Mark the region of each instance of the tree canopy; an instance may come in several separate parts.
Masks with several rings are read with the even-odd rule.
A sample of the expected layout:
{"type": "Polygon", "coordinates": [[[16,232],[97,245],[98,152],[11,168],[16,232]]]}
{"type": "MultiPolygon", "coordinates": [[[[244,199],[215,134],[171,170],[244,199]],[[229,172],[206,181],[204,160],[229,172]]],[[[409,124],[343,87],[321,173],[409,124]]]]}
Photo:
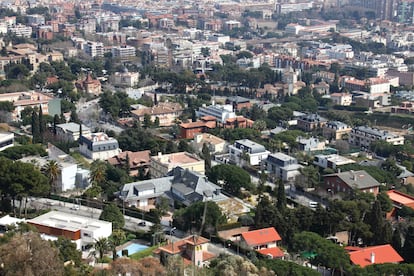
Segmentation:
{"type": "Polygon", "coordinates": [[[234,165],[225,164],[221,164],[211,168],[210,172],[208,174],[209,180],[219,185],[223,180],[223,189],[227,192],[233,195],[237,196],[241,195],[241,188],[245,188],[247,190],[252,190],[254,187],[251,181],[250,175],[246,171],[239,167],[234,165]]]}
{"type": "Polygon", "coordinates": [[[110,203],[110,204],[105,205],[99,219],[106,221],[112,222],[112,228],[115,229],[122,229],[125,224],[125,220],[123,215],[121,211],[114,203],[110,203]]]}

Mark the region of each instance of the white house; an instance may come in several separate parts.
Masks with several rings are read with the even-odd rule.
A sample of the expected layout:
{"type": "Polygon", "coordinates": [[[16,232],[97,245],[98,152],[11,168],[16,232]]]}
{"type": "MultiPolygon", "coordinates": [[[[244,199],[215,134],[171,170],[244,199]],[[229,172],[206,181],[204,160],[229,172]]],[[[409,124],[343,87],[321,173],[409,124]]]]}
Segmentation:
{"type": "Polygon", "coordinates": [[[90,159],[95,160],[107,160],[107,159],[117,155],[122,151],[119,149],[118,142],[115,138],[109,136],[105,133],[97,132],[99,133],[92,133],[89,135],[82,135],[79,140],[79,150],[81,154],[90,159]]]}
{"type": "Polygon", "coordinates": [[[338,166],[355,163],[355,161],[351,159],[335,154],[325,155],[321,154],[319,155],[315,155],[313,163],[314,164],[320,167],[325,168],[329,168],[334,169],[338,166]]]}
{"type": "Polygon", "coordinates": [[[60,124],[56,125],[56,134],[59,139],[72,142],[78,140],[80,135],[80,131],[82,131],[82,135],[90,135],[91,133],[90,129],[84,125],[82,123],[82,130],[79,124],[73,122],[69,122],[69,123],[60,124]]]}
{"type": "Polygon", "coordinates": [[[95,243],[99,238],[108,238],[112,233],[112,223],[106,221],[98,220],[82,216],[56,211],[51,211],[26,222],[37,228],[43,239],[56,240],[59,236],[63,236],[69,239],[76,244],[78,250],[84,250],[89,244],[89,246],[95,243]]]}
{"type": "Polygon", "coordinates": [[[0,133],[0,151],[2,151],[10,147],[13,147],[14,143],[14,134],[12,133],[0,133]]]}
{"type": "Polygon", "coordinates": [[[236,117],[236,113],[234,112],[233,107],[230,103],[226,105],[213,105],[205,107],[200,107],[198,111],[196,111],[196,113],[197,117],[210,116],[214,116],[219,122],[224,123],[229,119],[234,118],[236,117]]]}
{"type": "Polygon", "coordinates": [[[275,152],[277,153],[270,154],[267,158],[264,163],[266,170],[277,178],[286,181],[294,181],[299,174],[300,176],[300,170],[303,166],[297,163],[297,159],[286,154],[279,152],[275,152]]]}
{"type": "Polygon", "coordinates": [[[257,143],[247,139],[237,140],[234,144],[229,146],[229,156],[230,162],[234,163],[240,166],[246,163],[253,166],[259,165],[262,161],[266,159],[270,153],[263,145],[257,143]]]}

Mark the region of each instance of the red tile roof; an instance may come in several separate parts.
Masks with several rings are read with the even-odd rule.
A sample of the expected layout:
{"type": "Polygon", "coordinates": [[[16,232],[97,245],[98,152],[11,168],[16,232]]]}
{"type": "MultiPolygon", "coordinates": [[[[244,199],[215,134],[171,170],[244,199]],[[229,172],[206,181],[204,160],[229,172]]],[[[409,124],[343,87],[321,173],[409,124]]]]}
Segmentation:
{"type": "Polygon", "coordinates": [[[356,251],[347,252],[350,256],[351,262],[356,265],[363,267],[374,264],[393,263],[398,263],[403,261],[403,259],[395,250],[389,243],[385,245],[375,246],[360,248],[360,250],[355,250],[355,248],[350,249],[356,251]],[[371,262],[371,258],[374,258],[373,262],[371,262]]]}
{"type": "Polygon", "coordinates": [[[271,242],[280,241],[281,239],[280,235],[278,233],[274,227],[271,227],[267,228],[256,230],[245,232],[241,234],[247,245],[252,246],[271,243],[271,242]]]}
{"type": "Polygon", "coordinates": [[[268,256],[271,255],[273,259],[274,258],[280,258],[284,256],[284,252],[278,247],[273,247],[271,248],[266,248],[259,250],[256,251],[260,253],[260,254],[268,256]]]}
{"type": "Polygon", "coordinates": [[[414,209],[414,197],[400,192],[395,190],[389,190],[391,191],[387,191],[387,193],[389,197],[393,202],[397,204],[406,206],[414,209]]]}

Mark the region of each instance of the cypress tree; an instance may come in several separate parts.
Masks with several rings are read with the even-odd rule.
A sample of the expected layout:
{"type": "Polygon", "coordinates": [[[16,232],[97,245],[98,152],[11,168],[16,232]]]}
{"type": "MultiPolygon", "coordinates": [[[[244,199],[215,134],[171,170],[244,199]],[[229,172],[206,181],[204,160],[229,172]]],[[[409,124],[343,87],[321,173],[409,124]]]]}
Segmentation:
{"type": "Polygon", "coordinates": [[[413,263],[414,261],[414,253],[413,255],[414,249],[414,226],[409,226],[407,230],[405,239],[404,244],[401,250],[401,254],[404,259],[405,262],[408,263],[413,263]]]}
{"type": "Polygon", "coordinates": [[[39,138],[40,142],[44,143],[43,142],[43,138],[45,129],[45,124],[43,118],[43,114],[42,107],[40,106],[38,119],[39,121],[39,138]]]}
{"type": "Polygon", "coordinates": [[[394,232],[392,238],[391,244],[394,249],[398,252],[401,252],[402,244],[401,237],[401,233],[398,227],[397,227],[394,232]]]}
{"type": "Polygon", "coordinates": [[[59,119],[60,120],[58,115],[56,114],[55,113],[53,120],[53,132],[55,136],[57,133],[57,124],[59,123],[59,119]]]}
{"type": "Polygon", "coordinates": [[[40,141],[40,139],[39,120],[37,112],[34,109],[32,113],[31,123],[32,133],[32,137],[33,143],[39,143],[40,141]]]}
{"type": "Polygon", "coordinates": [[[206,173],[209,173],[211,169],[212,165],[211,164],[211,156],[210,151],[208,147],[207,143],[204,143],[202,149],[202,153],[205,163],[205,169],[206,173]]]}
{"type": "Polygon", "coordinates": [[[278,190],[277,199],[277,209],[283,214],[286,208],[287,201],[286,198],[285,189],[284,184],[282,180],[279,180],[278,190]]]}
{"type": "Polygon", "coordinates": [[[382,216],[380,200],[376,200],[373,205],[371,210],[367,217],[366,223],[371,226],[370,227],[372,234],[373,232],[373,236],[371,242],[371,243],[376,244],[381,244],[382,240],[384,220],[382,216]]]}

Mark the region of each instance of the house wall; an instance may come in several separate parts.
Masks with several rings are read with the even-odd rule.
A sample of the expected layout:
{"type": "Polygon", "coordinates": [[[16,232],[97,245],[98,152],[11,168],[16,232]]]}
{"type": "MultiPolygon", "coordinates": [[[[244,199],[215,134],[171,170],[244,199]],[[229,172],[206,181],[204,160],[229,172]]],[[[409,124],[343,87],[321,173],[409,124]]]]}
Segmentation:
{"type": "Polygon", "coordinates": [[[62,183],[61,190],[64,191],[70,190],[75,188],[76,177],[77,171],[77,164],[72,164],[74,165],[68,165],[61,169],[61,177],[62,183]]]}

